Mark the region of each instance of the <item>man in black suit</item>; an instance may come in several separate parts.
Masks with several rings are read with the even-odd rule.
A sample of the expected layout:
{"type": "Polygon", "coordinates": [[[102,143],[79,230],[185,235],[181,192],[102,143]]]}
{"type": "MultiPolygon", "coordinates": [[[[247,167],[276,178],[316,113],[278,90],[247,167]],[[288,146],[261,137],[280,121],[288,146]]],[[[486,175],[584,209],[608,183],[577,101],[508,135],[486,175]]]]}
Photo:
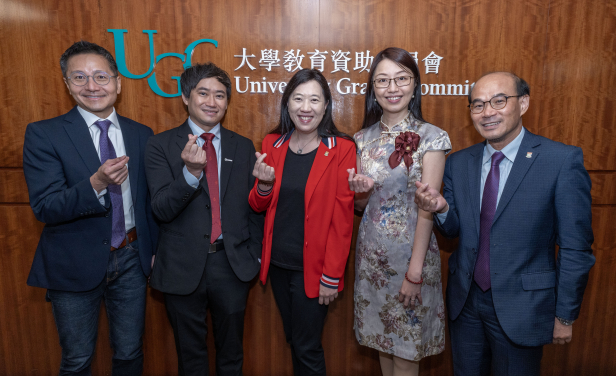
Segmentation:
{"type": "Polygon", "coordinates": [[[226,111],[231,91],[231,82],[225,71],[210,63],[189,67],[181,75],[182,98],[188,109],[189,117],[181,126],[151,137],[146,149],[146,175],[152,194],[152,206],[154,214],[160,221],[160,241],[150,283],[152,287],[164,293],[168,315],[174,332],[180,375],[208,375],[206,308],[210,308],[216,347],[216,375],[242,375],[243,351],[242,344],[245,306],[251,281],[258,272],[263,232],[263,218],[251,210],[248,201],[249,192],[254,184],[252,172],[256,160],[254,144],[250,140],[222,127],[221,121],[226,111]]]}
{"type": "Polygon", "coordinates": [[[68,48],[59,60],[65,84],[78,105],[67,113],[58,117],[29,124],[24,138],[23,166],[30,197],[30,204],[37,219],[45,224],[28,279],[28,285],[47,289],[46,299],[51,303],[62,349],[60,375],[89,375],[98,332],[98,320],[101,302],[104,298],[109,324],[109,336],[113,350],[112,375],[141,375],[143,367],[142,337],[144,329],[147,277],[150,273],[158,231],[151,212],[143,159],[146,142],[153,133],[150,128],[117,114],[114,105],[121,90],[121,80],[114,57],[104,48],[86,41],[80,41],[68,48]]]}

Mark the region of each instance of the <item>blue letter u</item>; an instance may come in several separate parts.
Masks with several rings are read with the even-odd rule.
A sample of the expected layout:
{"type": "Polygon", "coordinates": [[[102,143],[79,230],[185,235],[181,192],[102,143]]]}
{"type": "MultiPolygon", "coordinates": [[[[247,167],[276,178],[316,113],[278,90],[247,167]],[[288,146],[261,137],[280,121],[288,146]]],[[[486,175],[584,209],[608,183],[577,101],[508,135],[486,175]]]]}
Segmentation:
{"type": "Polygon", "coordinates": [[[154,58],[155,59],[153,39],[153,34],[158,32],[155,30],[143,30],[144,33],[148,34],[149,40],[150,64],[149,68],[145,74],[138,75],[130,73],[127,67],[126,62],[124,38],[123,34],[129,32],[125,29],[109,29],[106,31],[113,33],[115,48],[115,57],[118,68],[120,74],[128,78],[135,79],[140,79],[146,77],[153,71],[155,64],[154,58]]]}

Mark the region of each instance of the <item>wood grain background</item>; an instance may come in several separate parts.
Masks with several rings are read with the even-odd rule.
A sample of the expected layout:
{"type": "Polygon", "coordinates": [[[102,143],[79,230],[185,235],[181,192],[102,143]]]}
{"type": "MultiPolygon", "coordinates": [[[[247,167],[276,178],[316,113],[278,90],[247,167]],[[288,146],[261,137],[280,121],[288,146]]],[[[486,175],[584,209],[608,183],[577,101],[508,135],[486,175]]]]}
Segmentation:
{"type": "MultiPolygon", "coordinates": [[[[443,57],[438,74],[422,75],[424,84],[473,82],[487,71],[509,70],[528,80],[531,88],[531,105],[523,124],[534,133],[584,148],[585,165],[592,177],[594,248],[597,262],[591,273],[580,318],[574,325],[573,342],[566,346],[545,346],[542,375],[616,375],[613,345],[616,334],[616,259],[612,253],[616,243],[614,220],[616,216],[616,120],[616,0],[531,0],[527,1],[477,0],[400,1],[388,0],[247,0],[220,1],[202,0],[0,0],[0,241],[3,248],[0,258],[0,375],[53,375],[59,370],[60,350],[50,307],[44,300],[45,290],[26,286],[26,279],[43,224],[36,221],[29,206],[22,166],[23,137],[27,123],[64,114],[74,105],[62,81],[58,60],[63,51],[80,38],[102,45],[114,53],[114,39],[107,29],[124,29],[128,69],[133,73],[145,73],[150,58],[145,30],[158,30],[154,37],[155,54],[182,52],[191,42],[203,38],[218,40],[219,46],[200,44],[194,51],[193,62],[211,61],[227,70],[231,77],[250,77],[250,81],[287,81],[292,75],[281,67],[267,71],[258,65],[261,49],[279,49],[281,62],[285,50],[300,49],[305,56],[303,67],[310,66],[308,51],[329,51],[324,75],[333,82],[348,76],[351,82],[365,83],[368,73],[353,71],[355,52],[370,50],[373,56],[388,45],[418,52],[421,73],[425,71],[421,60],[432,51],[443,57]],[[331,50],[351,51],[350,73],[332,73],[331,50]],[[238,68],[243,47],[257,57],[249,61],[258,69],[238,68]]],[[[281,322],[270,288],[253,282],[245,321],[245,375],[292,375],[290,349],[285,343],[281,322]]],[[[352,289],[348,287],[329,312],[323,338],[329,375],[380,375],[377,352],[357,345],[353,331],[352,289]]],[[[144,80],[124,79],[116,109],[122,114],[152,127],[156,133],[178,126],[188,116],[180,99],[156,96],[144,80]]],[[[262,138],[277,122],[280,94],[239,94],[234,89],[224,126],[252,139],[259,149],[262,138]]],[[[145,342],[145,375],[169,375],[177,373],[175,349],[160,292],[148,290],[145,342]]],[[[455,151],[481,141],[471,123],[463,96],[424,96],[423,103],[424,118],[449,132],[455,151]]],[[[363,96],[334,94],[334,117],[338,127],[351,135],[361,127],[363,96]]],[[[94,375],[109,375],[111,359],[105,315],[101,315],[97,351],[93,366],[94,375]]],[[[155,69],[159,86],[169,94],[177,90],[172,76],[179,76],[183,68],[177,58],[164,58],[155,69]]],[[[449,341],[445,353],[422,360],[421,375],[452,375],[449,341]]],[[[447,277],[446,264],[456,243],[439,238],[442,251],[443,275],[447,277]]],[[[351,287],[354,276],[354,254],[352,250],[346,275],[347,286],[351,287]]]]}

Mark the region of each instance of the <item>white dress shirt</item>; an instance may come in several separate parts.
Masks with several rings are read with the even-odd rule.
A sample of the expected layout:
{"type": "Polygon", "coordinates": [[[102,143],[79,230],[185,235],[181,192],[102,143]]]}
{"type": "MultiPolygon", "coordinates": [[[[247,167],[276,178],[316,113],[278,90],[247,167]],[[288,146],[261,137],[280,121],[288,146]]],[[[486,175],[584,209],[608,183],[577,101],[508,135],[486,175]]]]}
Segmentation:
{"type": "MultiPolygon", "coordinates": [[[[199,136],[196,142],[199,147],[203,147],[205,140],[200,137],[203,133],[210,133],[214,134],[214,138],[211,140],[216,153],[218,176],[218,180],[220,183],[221,165],[221,141],[220,122],[208,132],[206,132],[192,121],[189,116],[188,123],[191,129],[193,135],[199,136]]],[[[199,183],[203,176],[203,170],[198,179],[188,171],[185,165],[183,169],[183,174],[188,184],[195,189],[198,187],[199,183]]],[[[222,207],[220,207],[220,211],[221,223],[222,221],[222,207]]],[[[219,196],[220,198],[220,184],[218,184],[219,196]]],[[[217,238],[222,240],[222,234],[217,238]]],[[[188,142],[187,138],[186,142],[188,142]]],[[[221,202],[219,202],[220,206],[221,202]]]]}
{"type": "MultiPolygon", "coordinates": [[[[116,153],[116,157],[126,156],[126,152],[120,125],[115,108],[107,118],[112,123],[109,128],[108,135],[114,148],[116,153]]],[[[130,180],[128,175],[126,179],[121,185],[125,224],[125,230],[127,231],[135,227],[134,209],[130,186],[130,180]]],[[[100,161],[100,136],[101,132],[99,127],[93,123],[99,120],[104,120],[78,106],[77,108],[87,125],[95,148],[100,161]]],[[[101,205],[105,206],[105,198],[104,196],[107,192],[107,188],[98,193],[94,190],[101,205]]],[[[131,163],[129,159],[127,166],[131,163]]]]}

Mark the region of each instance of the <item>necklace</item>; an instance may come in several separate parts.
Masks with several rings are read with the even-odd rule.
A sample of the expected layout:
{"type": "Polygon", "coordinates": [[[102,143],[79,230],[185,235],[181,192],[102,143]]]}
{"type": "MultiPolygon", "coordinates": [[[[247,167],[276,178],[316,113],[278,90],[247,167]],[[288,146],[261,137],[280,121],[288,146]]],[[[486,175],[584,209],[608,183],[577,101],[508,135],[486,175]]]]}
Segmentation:
{"type": "Polygon", "coordinates": [[[299,136],[298,134],[298,139],[296,143],[298,147],[297,152],[297,154],[302,154],[303,148],[304,148],[309,144],[315,139],[318,137],[318,133],[317,133],[314,138],[311,139],[305,144],[301,147],[299,147],[299,136]]]}

